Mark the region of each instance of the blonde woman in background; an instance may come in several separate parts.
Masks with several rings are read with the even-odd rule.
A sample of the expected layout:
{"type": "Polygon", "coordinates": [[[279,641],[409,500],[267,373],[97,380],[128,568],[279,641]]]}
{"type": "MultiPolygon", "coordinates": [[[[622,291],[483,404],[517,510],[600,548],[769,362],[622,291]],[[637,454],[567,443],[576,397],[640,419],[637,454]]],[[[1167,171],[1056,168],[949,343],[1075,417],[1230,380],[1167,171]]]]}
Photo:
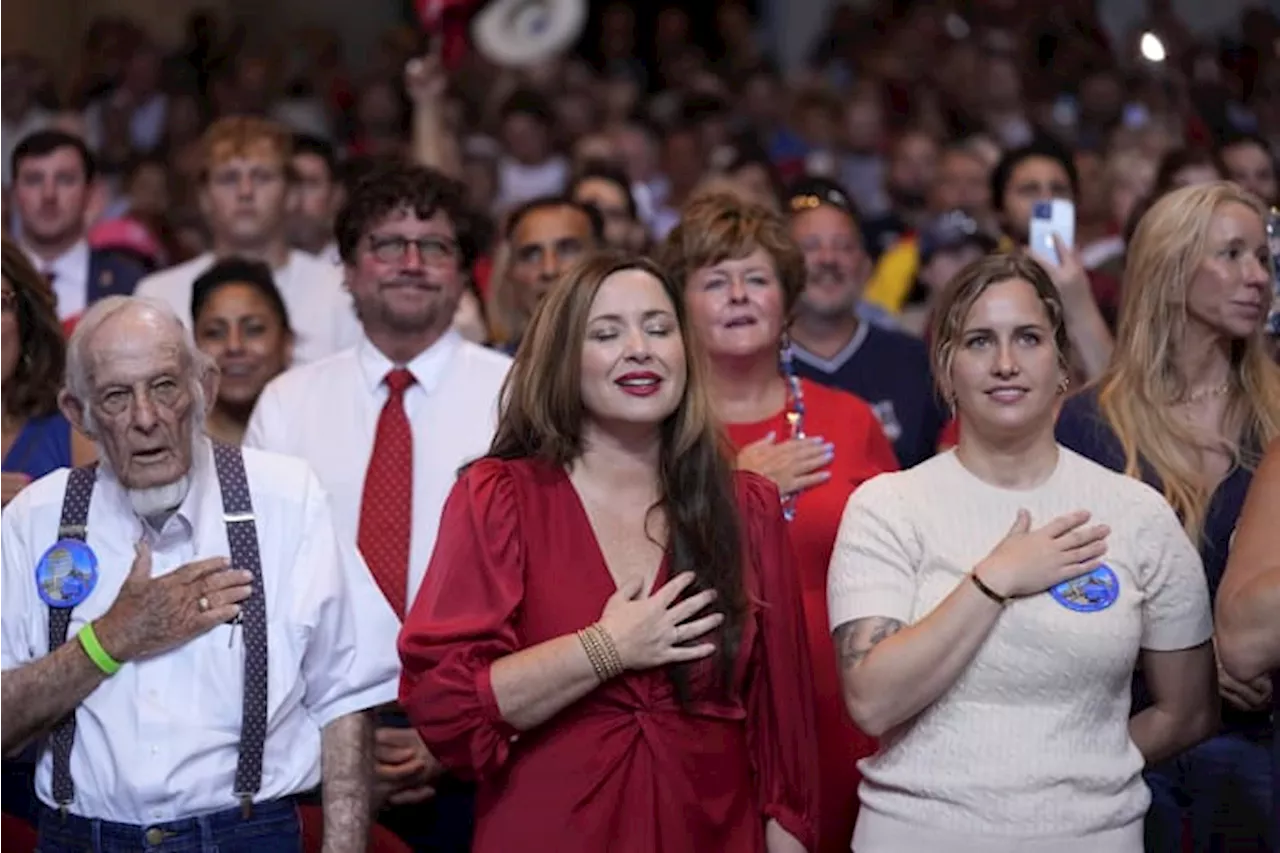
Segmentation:
{"type": "MultiPolygon", "coordinates": [[[[1256,198],[1230,182],[1218,181],[1178,189],[1160,198],[1140,220],[1129,246],[1115,352],[1099,383],[1065,403],[1057,428],[1058,441],[1101,464],[1149,483],[1163,493],[1201,553],[1211,597],[1216,597],[1239,513],[1264,447],[1280,433],[1280,370],[1272,363],[1264,346],[1263,325],[1271,299],[1270,261],[1264,223],[1265,211],[1256,198]]],[[[1196,850],[1269,850],[1271,791],[1270,746],[1274,735],[1270,712],[1273,685],[1266,675],[1245,683],[1219,670],[1224,725],[1220,735],[1148,773],[1155,801],[1148,819],[1148,850],[1180,852],[1184,821],[1189,819],[1196,850]]],[[[1146,703],[1145,688],[1140,677],[1136,686],[1136,709],[1146,703]]]]}

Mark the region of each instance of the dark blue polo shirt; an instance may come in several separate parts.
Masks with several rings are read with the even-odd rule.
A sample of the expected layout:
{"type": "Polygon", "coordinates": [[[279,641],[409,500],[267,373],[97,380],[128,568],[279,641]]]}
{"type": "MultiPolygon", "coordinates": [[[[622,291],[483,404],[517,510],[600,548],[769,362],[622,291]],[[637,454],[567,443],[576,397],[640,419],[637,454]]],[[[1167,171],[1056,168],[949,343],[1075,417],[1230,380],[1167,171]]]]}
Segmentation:
{"type": "MultiPolygon", "coordinates": [[[[1231,470],[1212,495],[1206,516],[1201,541],[1196,543],[1204,566],[1211,602],[1215,600],[1226,565],[1231,541],[1253,474],[1252,470],[1237,466],[1231,470]]],[[[1121,443],[1099,411],[1096,390],[1090,388],[1065,401],[1057,423],[1056,436],[1059,443],[1117,472],[1124,472],[1125,458],[1121,443]]],[[[1258,732],[1270,730],[1270,711],[1244,712],[1225,704],[1222,708],[1223,730],[1258,732]]],[[[1135,712],[1149,704],[1145,687],[1139,682],[1135,694],[1135,712]]],[[[1158,490],[1162,488],[1158,478],[1144,463],[1142,470],[1144,481],[1158,490]]]]}
{"type": "Polygon", "coordinates": [[[830,360],[824,359],[793,343],[797,373],[803,377],[854,394],[870,405],[893,446],[900,465],[905,469],[934,456],[947,417],[935,392],[927,350],[920,340],[904,333],[880,327],[864,320],[846,346],[830,360]]]}

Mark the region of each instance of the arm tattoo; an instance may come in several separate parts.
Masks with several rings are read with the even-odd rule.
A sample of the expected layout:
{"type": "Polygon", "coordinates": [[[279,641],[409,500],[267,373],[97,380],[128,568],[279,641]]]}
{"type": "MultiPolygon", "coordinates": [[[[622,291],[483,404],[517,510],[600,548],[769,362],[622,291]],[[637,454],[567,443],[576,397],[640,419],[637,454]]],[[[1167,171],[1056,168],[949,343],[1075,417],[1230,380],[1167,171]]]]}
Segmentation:
{"type": "Polygon", "coordinates": [[[835,631],[834,638],[842,671],[851,670],[865,659],[874,646],[901,630],[905,626],[899,620],[883,617],[868,617],[841,624],[835,631]]]}
{"type": "Polygon", "coordinates": [[[372,714],[366,710],[342,716],[327,725],[322,732],[322,793],[324,828],[323,851],[365,851],[368,842],[372,808],[373,755],[374,730],[372,714]]]}

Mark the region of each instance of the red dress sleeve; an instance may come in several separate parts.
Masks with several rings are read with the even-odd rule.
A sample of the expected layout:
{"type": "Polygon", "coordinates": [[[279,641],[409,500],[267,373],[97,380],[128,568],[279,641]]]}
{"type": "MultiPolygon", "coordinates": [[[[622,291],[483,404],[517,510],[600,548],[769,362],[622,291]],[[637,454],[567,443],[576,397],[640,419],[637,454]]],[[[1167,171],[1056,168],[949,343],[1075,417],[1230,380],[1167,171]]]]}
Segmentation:
{"type": "Polygon", "coordinates": [[[818,831],[818,743],[814,704],[814,689],[798,569],[775,485],[760,476],[740,472],[744,527],[748,530],[759,609],[759,639],[752,653],[752,668],[745,695],[748,743],[757,786],[757,797],[765,820],[774,819],[809,850],[815,850],[818,831]]]}
{"type": "Polygon", "coordinates": [[[508,464],[497,460],[481,460],[470,467],[455,484],[443,509],[439,533],[421,592],[407,615],[398,642],[403,667],[399,701],[428,748],[444,765],[468,775],[482,776],[503,765],[516,730],[502,719],[490,682],[491,663],[519,648],[513,621],[524,593],[523,563],[516,490],[508,464]]]}

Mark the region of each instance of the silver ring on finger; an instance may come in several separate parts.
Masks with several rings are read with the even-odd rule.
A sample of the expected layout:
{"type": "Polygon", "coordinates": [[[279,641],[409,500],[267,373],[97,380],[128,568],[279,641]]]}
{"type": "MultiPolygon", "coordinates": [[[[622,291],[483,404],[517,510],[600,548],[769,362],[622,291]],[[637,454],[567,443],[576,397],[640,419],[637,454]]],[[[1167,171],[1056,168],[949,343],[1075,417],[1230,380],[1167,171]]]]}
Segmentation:
{"type": "Polygon", "coordinates": [[[202,595],[198,600],[197,605],[200,612],[203,613],[207,612],[211,606],[209,599],[202,595]]]}

